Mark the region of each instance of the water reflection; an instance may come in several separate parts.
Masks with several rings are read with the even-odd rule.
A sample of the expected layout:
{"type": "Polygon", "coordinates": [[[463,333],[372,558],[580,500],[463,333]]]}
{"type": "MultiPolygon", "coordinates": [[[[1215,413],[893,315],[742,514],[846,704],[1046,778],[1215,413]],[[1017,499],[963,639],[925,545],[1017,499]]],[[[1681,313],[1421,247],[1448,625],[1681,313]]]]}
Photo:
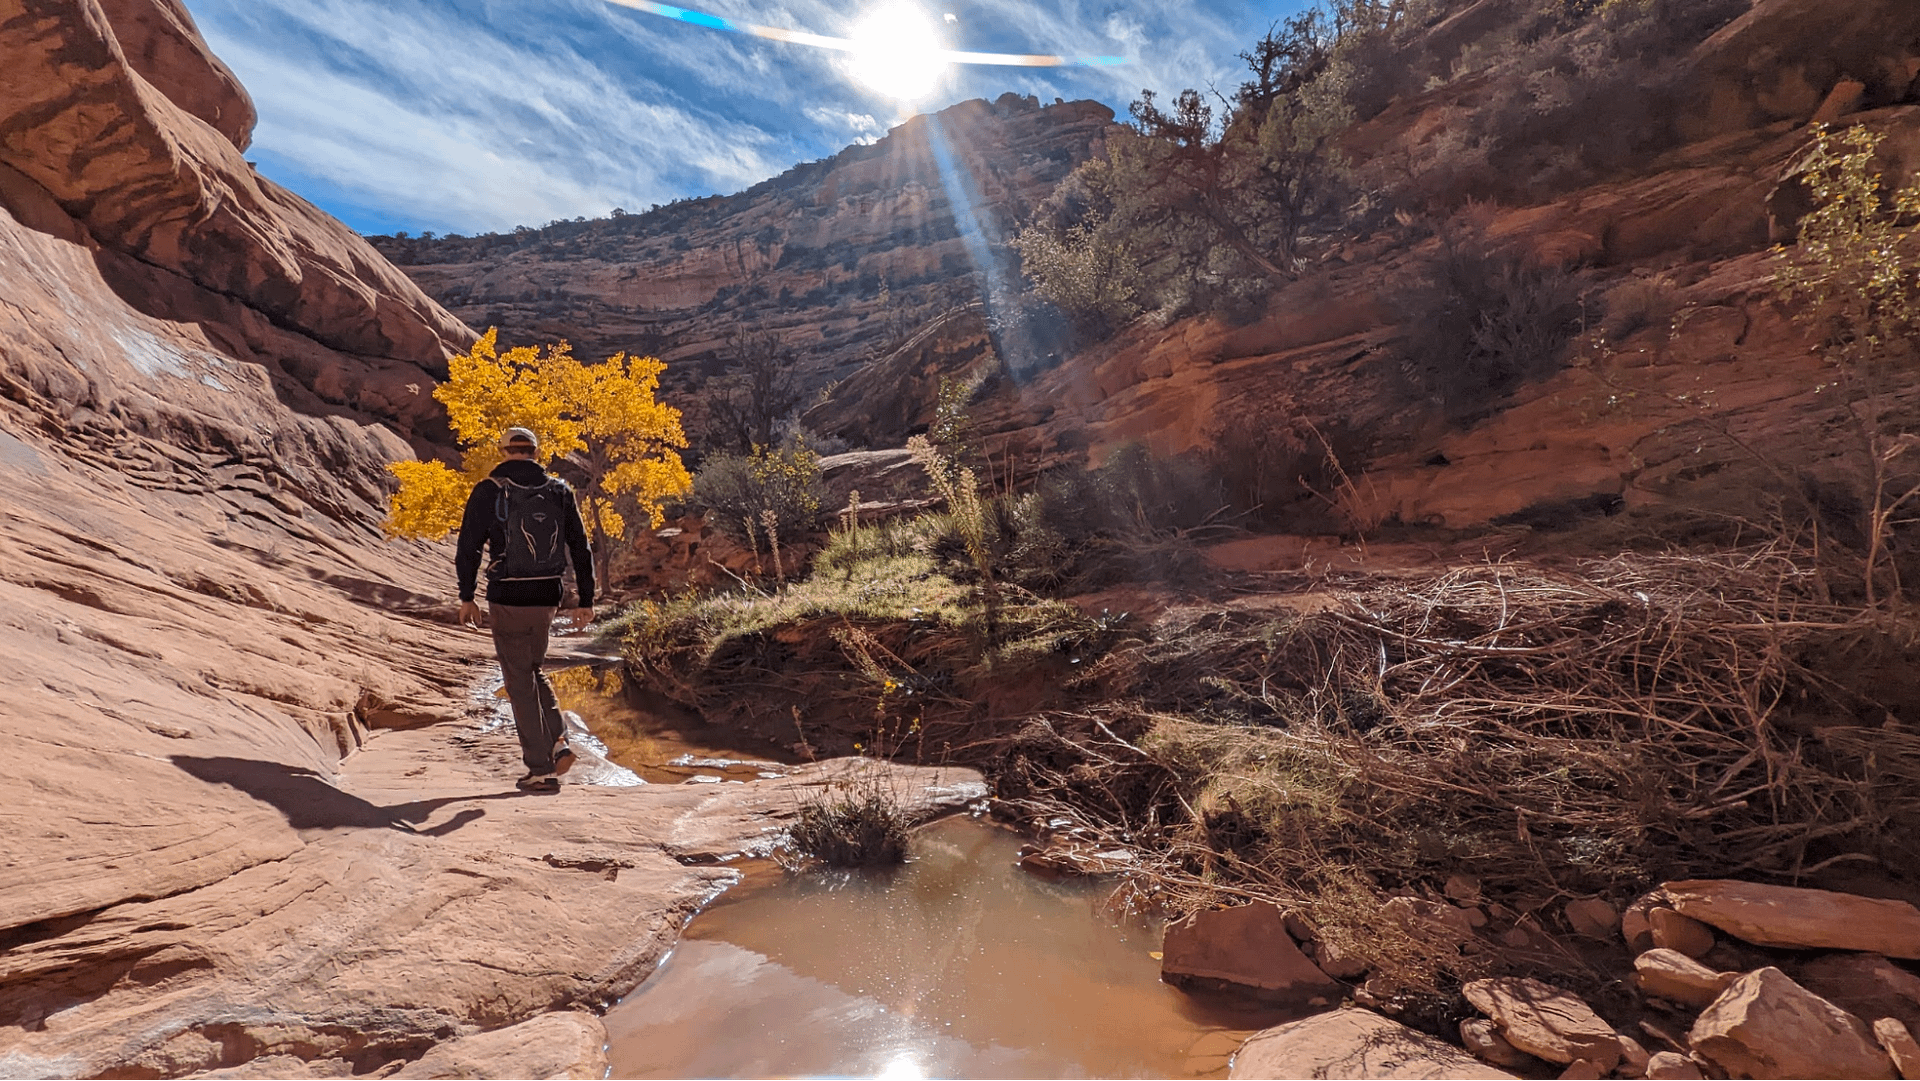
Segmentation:
{"type": "Polygon", "coordinates": [[[961,817],[917,833],[913,863],[888,871],[786,877],[777,873],[752,875],[689,925],[686,937],[654,977],[607,1015],[614,1077],[860,1076],[867,1077],[1200,1077],[1224,1075],[1228,1057],[1245,1034],[1288,1017],[1269,1009],[1195,998],[1159,983],[1154,929],[1116,927],[1095,912],[1105,889],[1083,883],[1039,881],[1010,867],[1020,838],[961,817]]]}

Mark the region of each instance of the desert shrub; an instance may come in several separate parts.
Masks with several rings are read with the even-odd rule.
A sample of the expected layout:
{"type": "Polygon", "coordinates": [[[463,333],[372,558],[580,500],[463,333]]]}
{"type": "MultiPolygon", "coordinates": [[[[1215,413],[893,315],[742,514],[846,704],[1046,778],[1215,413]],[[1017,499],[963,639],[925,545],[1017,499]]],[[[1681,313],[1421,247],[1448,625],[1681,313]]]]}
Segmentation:
{"type": "Polygon", "coordinates": [[[1122,239],[1098,234],[1099,216],[1093,214],[1058,233],[1028,226],[1011,243],[1021,257],[1022,270],[1033,283],[1034,294],[1057,307],[1072,317],[1077,329],[1095,339],[1104,339],[1139,313],[1137,271],[1122,239]]]}
{"type": "Polygon", "coordinates": [[[714,524],[732,538],[756,544],[769,514],[781,535],[792,539],[812,529],[817,522],[823,492],[817,454],[801,445],[792,443],[780,448],[756,446],[750,454],[723,453],[708,457],[693,480],[693,499],[713,512],[714,524]]]}
{"type": "Polygon", "coordinates": [[[1462,240],[1443,235],[1441,246],[1420,279],[1410,284],[1402,368],[1410,393],[1438,406],[1451,420],[1468,421],[1484,414],[1494,402],[1526,383],[1545,378],[1561,368],[1566,346],[1582,327],[1584,282],[1580,276],[1559,268],[1535,264],[1514,253],[1497,250],[1478,240],[1462,240]]]}
{"type": "Polygon", "coordinates": [[[834,867],[874,866],[904,862],[907,850],[910,820],[896,797],[875,781],[855,781],[827,787],[801,804],[797,820],[788,834],[792,849],[803,857],[834,867]]]}
{"type": "Polygon", "coordinates": [[[1607,291],[1603,299],[1604,314],[1599,327],[1608,342],[1619,342],[1648,327],[1664,328],[1669,326],[1679,308],[1679,300],[1672,282],[1664,278],[1632,277],[1607,291]]]}
{"type": "Polygon", "coordinates": [[[1678,142],[1676,94],[1686,69],[1673,61],[1748,8],[1750,0],[1565,0],[1536,6],[1463,49],[1434,80],[1440,82],[1472,75],[1488,81],[1475,108],[1462,111],[1444,138],[1394,184],[1404,202],[1434,207],[1456,206],[1468,198],[1542,198],[1634,167],[1678,142]]]}
{"type": "Polygon", "coordinates": [[[1351,473],[1362,469],[1370,456],[1369,441],[1361,432],[1337,422],[1318,428],[1296,422],[1283,408],[1271,413],[1244,415],[1222,422],[1209,433],[1211,445],[1204,460],[1219,485],[1223,501],[1250,524],[1304,532],[1337,532],[1349,526],[1332,503],[1351,473]]]}
{"type": "Polygon", "coordinates": [[[1875,153],[1883,137],[1860,128],[1836,135],[1822,131],[1798,164],[1800,182],[1810,190],[1814,208],[1800,221],[1797,246],[1775,251],[1775,285],[1783,297],[1796,305],[1795,318],[1817,337],[1834,375],[1833,387],[1857,436],[1858,449],[1849,455],[1849,485],[1863,570],[1860,576],[1867,601],[1899,596],[1916,569],[1911,563],[1911,507],[1920,497],[1920,469],[1911,453],[1920,442],[1892,401],[1894,386],[1912,373],[1920,330],[1920,176],[1895,189],[1876,172],[1875,153]]]}

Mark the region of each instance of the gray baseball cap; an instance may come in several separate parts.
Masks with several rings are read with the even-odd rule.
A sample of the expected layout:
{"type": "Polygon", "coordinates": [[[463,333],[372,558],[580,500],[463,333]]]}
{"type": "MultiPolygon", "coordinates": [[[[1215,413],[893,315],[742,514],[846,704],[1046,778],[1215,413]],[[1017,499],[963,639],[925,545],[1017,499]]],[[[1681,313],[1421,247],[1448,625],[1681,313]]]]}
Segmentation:
{"type": "Polygon", "coordinates": [[[522,427],[510,427],[501,434],[498,444],[501,450],[524,448],[538,451],[538,440],[536,435],[529,429],[522,427]]]}

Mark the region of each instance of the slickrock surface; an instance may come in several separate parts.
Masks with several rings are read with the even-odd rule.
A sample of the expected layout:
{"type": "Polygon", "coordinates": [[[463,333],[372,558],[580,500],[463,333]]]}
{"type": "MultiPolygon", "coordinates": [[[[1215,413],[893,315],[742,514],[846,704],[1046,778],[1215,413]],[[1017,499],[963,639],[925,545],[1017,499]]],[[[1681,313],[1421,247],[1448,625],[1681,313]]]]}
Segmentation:
{"type": "Polygon", "coordinates": [[[1250,1037],[1234,1057],[1228,1077],[1236,1079],[1292,1078],[1470,1078],[1501,1079],[1515,1076],[1483,1063],[1447,1044],[1368,1010],[1341,1009],[1271,1028],[1250,1037]]]}
{"type": "Polygon", "coordinates": [[[131,306],[151,315],[200,324],[216,351],[262,367],[320,401],[441,433],[436,405],[408,385],[431,391],[431,372],[442,371],[447,348],[467,346],[471,334],[346,227],[254,172],[241,155],[252,112],[228,71],[210,57],[177,4],[162,0],[61,0],[19,0],[0,8],[0,162],[0,199],[20,221],[110,252],[98,271],[131,306]]]}

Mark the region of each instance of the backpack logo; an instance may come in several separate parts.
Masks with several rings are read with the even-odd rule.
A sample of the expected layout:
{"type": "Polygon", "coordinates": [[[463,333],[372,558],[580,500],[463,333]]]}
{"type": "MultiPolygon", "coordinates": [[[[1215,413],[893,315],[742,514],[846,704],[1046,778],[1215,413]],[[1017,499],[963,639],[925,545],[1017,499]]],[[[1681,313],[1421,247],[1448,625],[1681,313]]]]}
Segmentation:
{"type": "Polygon", "coordinates": [[[570,488],[558,478],[550,478],[536,486],[524,486],[497,476],[494,480],[500,490],[496,502],[496,517],[503,527],[505,550],[494,563],[489,576],[496,580],[537,579],[555,579],[563,576],[569,562],[565,533],[565,501],[572,496],[570,488]]]}

